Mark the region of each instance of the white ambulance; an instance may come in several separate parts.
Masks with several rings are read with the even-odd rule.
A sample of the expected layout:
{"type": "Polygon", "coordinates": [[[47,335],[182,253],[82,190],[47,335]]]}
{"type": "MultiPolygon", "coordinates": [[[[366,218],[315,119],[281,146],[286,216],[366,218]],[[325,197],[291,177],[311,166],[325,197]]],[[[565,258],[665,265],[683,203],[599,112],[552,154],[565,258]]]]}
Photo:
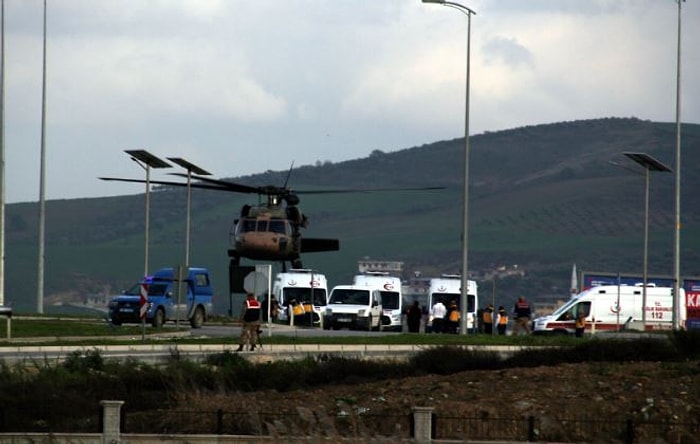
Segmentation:
{"type": "Polygon", "coordinates": [[[353,285],[357,287],[363,287],[380,291],[383,311],[382,322],[384,330],[402,331],[402,326],[403,308],[402,285],[400,277],[391,276],[388,272],[377,272],[370,271],[354,276],[353,285]]]}
{"type": "Polygon", "coordinates": [[[299,326],[310,325],[318,326],[323,312],[327,303],[328,290],[326,276],[311,269],[292,269],[287,272],[278,273],[274,280],[272,292],[280,307],[278,321],[290,324],[293,311],[295,306],[301,309],[294,318],[294,324],[299,326]]]}
{"type": "MultiPolygon", "coordinates": [[[[651,330],[667,330],[672,328],[673,298],[673,287],[658,287],[646,285],[645,323],[643,323],[643,285],[636,285],[607,285],[595,286],[585,290],[560,307],[550,315],[538,318],[533,321],[533,333],[565,334],[574,333],[576,319],[581,314],[585,315],[586,323],[585,332],[590,333],[621,330],[627,328],[651,330]]],[[[685,292],[682,288],[679,300],[680,314],[680,324],[684,325],[686,310],[685,292]]]]}
{"type": "MultiPolygon", "coordinates": [[[[440,301],[448,308],[451,302],[455,301],[461,313],[461,276],[452,274],[444,274],[440,277],[430,279],[428,298],[428,310],[432,310],[434,304],[440,301]]],[[[476,329],[477,312],[478,306],[477,283],[472,280],[468,280],[467,301],[466,313],[467,317],[467,331],[473,331],[476,329]]],[[[432,319],[429,317],[428,325],[432,328],[432,319]]]]}

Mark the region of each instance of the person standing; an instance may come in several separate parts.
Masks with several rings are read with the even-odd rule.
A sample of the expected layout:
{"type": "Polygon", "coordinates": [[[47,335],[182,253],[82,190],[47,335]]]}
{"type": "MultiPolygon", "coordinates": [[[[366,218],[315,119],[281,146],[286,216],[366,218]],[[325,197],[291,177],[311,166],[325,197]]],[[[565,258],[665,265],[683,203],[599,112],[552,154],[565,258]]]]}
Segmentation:
{"type": "Polygon", "coordinates": [[[261,306],[260,302],[255,297],[252,293],[249,293],[244,304],[243,309],[242,318],[243,322],[241,334],[239,342],[238,352],[243,351],[246,345],[250,344],[250,352],[255,349],[258,338],[258,331],[260,326],[261,306]]]}
{"type": "Polygon", "coordinates": [[[407,319],[408,331],[411,333],[419,333],[420,329],[420,323],[423,314],[418,301],[414,301],[407,311],[406,318],[407,319]]]}
{"type": "Polygon", "coordinates": [[[272,294],[271,299],[265,298],[262,303],[262,322],[268,322],[268,310],[269,312],[269,318],[272,322],[276,322],[278,317],[279,309],[279,305],[274,295],[272,294]]]}
{"type": "Polygon", "coordinates": [[[499,306],[497,317],[497,331],[498,335],[505,335],[507,327],[508,319],[508,314],[503,306],[499,306]]]}
{"type": "Polygon", "coordinates": [[[575,336],[581,338],[579,337],[583,337],[586,325],[586,314],[584,313],[579,313],[579,314],[576,320],[575,327],[575,336]]]}
{"type": "Polygon", "coordinates": [[[528,334],[531,332],[530,325],[531,310],[530,305],[523,296],[520,296],[514,307],[515,322],[512,334],[517,336],[522,328],[528,334]]]}
{"type": "Polygon", "coordinates": [[[494,308],[492,304],[489,304],[487,308],[483,310],[482,315],[483,332],[487,335],[493,335],[493,316],[494,308]]]}
{"type": "Polygon", "coordinates": [[[447,309],[442,301],[438,299],[438,300],[433,306],[431,310],[432,324],[432,329],[434,333],[443,333],[444,329],[444,325],[445,319],[447,313],[447,309]]]}
{"type": "Polygon", "coordinates": [[[459,322],[461,317],[460,311],[457,302],[454,300],[452,300],[448,308],[444,327],[447,333],[457,334],[459,326],[459,322]]]}

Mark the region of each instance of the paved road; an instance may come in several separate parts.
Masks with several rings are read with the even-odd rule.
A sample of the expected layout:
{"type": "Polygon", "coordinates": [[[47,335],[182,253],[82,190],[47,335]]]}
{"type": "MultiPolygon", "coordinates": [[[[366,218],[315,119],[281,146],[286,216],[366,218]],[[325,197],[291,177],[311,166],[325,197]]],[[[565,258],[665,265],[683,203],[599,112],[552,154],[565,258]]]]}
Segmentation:
{"type": "MultiPolygon", "coordinates": [[[[124,337],[134,342],[127,345],[111,345],[89,346],[65,344],[61,345],[34,345],[28,340],[20,340],[14,345],[0,347],[0,360],[10,365],[18,362],[37,363],[55,363],[63,361],[70,353],[98,349],[104,358],[125,359],[129,357],[153,363],[161,362],[175,356],[198,360],[212,353],[234,352],[237,348],[241,329],[240,325],[223,325],[209,324],[200,329],[185,327],[178,329],[169,324],[157,334],[153,334],[153,330],[148,330],[147,342],[143,341],[140,335],[124,337]],[[185,337],[222,338],[221,342],[217,344],[158,344],[159,339],[171,339],[178,336],[185,337]]],[[[275,324],[271,325],[265,324],[261,335],[262,349],[241,354],[255,361],[298,358],[309,354],[338,353],[353,355],[405,354],[418,351],[413,345],[406,348],[383,345],[374,346],[356,345],[289,345],[265,344],[267,338],[280,335],[305,337],[352,336],[372,336],[394,334],[390,332],[378,332],[339,330],[335,331],[316,328],[293,327],[275,324]]]]}

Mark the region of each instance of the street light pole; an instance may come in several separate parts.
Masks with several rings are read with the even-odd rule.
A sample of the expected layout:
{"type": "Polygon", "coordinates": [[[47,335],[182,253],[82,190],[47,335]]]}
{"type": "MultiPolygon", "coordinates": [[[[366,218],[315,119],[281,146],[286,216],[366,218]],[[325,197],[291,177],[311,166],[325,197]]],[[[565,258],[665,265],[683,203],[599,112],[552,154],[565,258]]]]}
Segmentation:
{"type": "Polygon", "coordinates": [[[681,94],[680,95],[681,84],[681,0],[676,0],[678,6],[677,29],[677,73],[676,96],[676,141],[675,176],[675,213],[674,236],[674,288],[672,316],[672,323],[674,331],[680,329],[680,308],[678,303],[680,296],[680,234],[681,224],[680,217],[681,205],[680,201],[681,173],[681,94]]]}
{"type": "Polygon", "coordinates": [[[185,268],[189,271],[190,261],[191,239],[191,179],[193,173],[200,176],[212,175],[209,172],[197,166],[182,158],[168,157],[169,160],[187,170],[186,216],[186,230],[185,251],[185,268]]]}
{"type": "Polygon", "coordinates": [[[145,213],[144,266],[144,277],[148,275],[149,265],[149,242],[150,220],[150,168],[168,168],[172,165],[144,150],[124,150],[131,158],[135,162],[146,171],[145,209],[145,213]]]}
{"type": "Polygon", "coordinates": [[[465,126],[464,167],[463,212],[462,243],[462,259],[461,282],[460,309],[461,313],[460,320],[460,334],[467,334],[467,330],[468,322],[467,317],[469,285],[468,272],[468,225],[469,179],[469,164],[470,152],[469,131],[470,109],[470,48],[471,16],[477,14],[471,9],[458,3],[442,0],[422,0],[423,3],[432,3],[439,4],[453,8],[461,12],[467,16],[466,59],[466,80],[465,103],[465,126]]]}
{"type": "Polygon", "coordinates": [[[673,171],[667,166],[646,153],[639,153],[625,152],[624,155],[645,168],[645,199],[644,222],[644,240],[643,263],[643,272],[642,323],[646,330],[647,294],[648,268],[648,254],[649,220],[649,193],[650,171],[665,172],[673,171]]]}

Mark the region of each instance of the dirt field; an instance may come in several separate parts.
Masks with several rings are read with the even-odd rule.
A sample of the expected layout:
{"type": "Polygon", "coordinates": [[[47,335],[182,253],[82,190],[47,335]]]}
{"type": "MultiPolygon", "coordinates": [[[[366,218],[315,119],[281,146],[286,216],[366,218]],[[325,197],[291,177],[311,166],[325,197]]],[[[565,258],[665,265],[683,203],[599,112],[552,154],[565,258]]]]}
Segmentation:
{"type": "MultiPolygon", "coordinates": [[[[380,415],[397,416],[408,415],[414,406],[433,406],[437,417],[448,416],[511,418],[536,417],[544,424],[556,425],[567,419],[620,420],[631,418],[638,422],[654,422],[697,423],[700,417],[700,361],[682,363],[664,363],[648,362],[619,364],[599,363],[569,364],[549,367],[523,368],[492,371],[471,371],[445,376],[432,375],[361,384],[333,385],[306,391],[218,394],[214,398],[197,396],[183,398],[183,407],[207,409],[213,404],[245,407],[248,411],[267,412],[295,412],[302,415],[335,417],[350,412],[364,412],[380,415]]],[[[672,442],[693,443],[700,442],[700,434],[680,436],[672,441],[654,439],[653,432],[639,431],[636,442],[672,442]]]]}

